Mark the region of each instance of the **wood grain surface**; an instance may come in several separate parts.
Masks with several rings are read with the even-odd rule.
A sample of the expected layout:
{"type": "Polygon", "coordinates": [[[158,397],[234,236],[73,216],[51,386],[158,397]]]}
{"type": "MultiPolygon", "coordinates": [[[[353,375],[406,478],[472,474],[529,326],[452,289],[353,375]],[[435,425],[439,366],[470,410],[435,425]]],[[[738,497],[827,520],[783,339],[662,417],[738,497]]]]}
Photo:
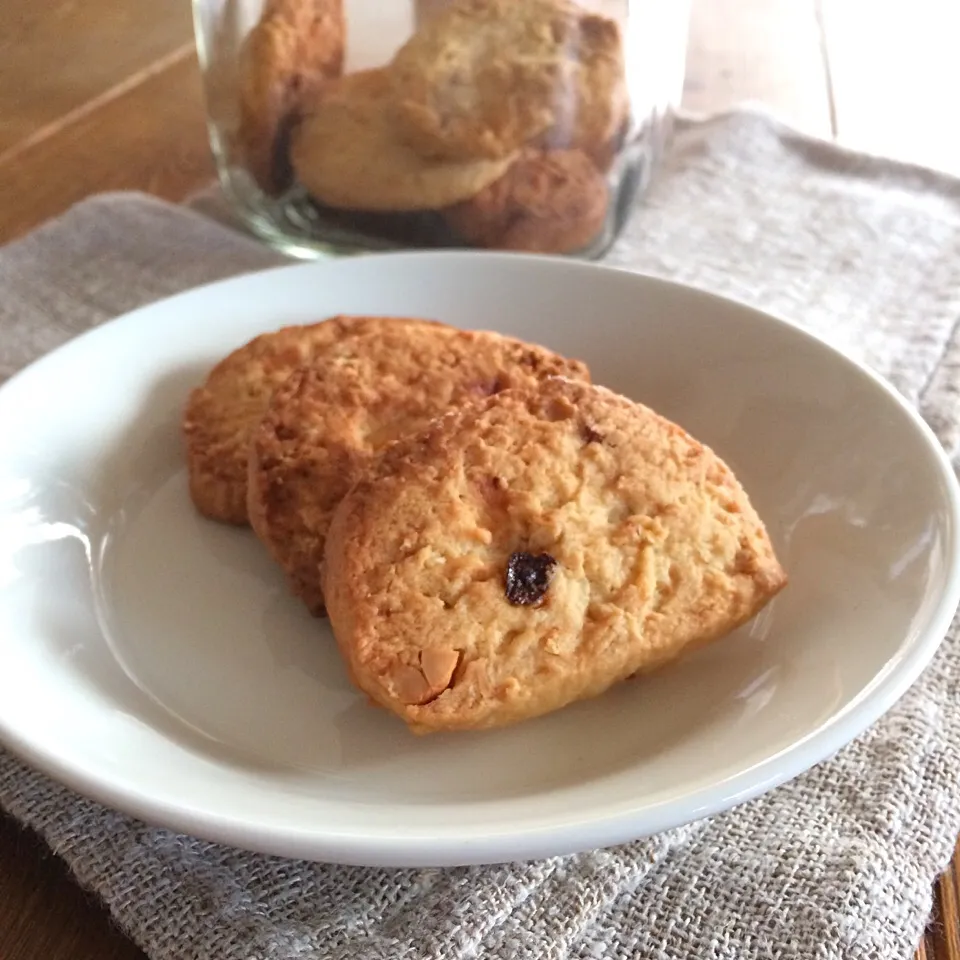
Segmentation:
{"type": "MultiPolygon", "coordinates": [[[[0,16],[0,243],[16,238],[83,197],[103,190],[139,189],[176,202],[213,179],[187,0],[2,0],[0,16]]],[[[801,129],[857,147],[960,172],[960,142],[953,119],[960,82],[960,61],[955,52],[960,29],[960,5],[936,0],[698,0],[693,2],[684,107],[699,112],[712,112],[745,100],[764,102],[801,129]],[[944,122],[930,122],[937,110],[944,122]]],[[[113,926],[104,909],[73,882],[65,867],[37,838],[0,813],[0,960],[144,960],[143,954],[113,926]]],[[[929,960],[960,960],[960,851],[937,887],[934,916],[917,956],[929,960]]]]}
{"type": "Polygon", "coordinates": [[[0,238],[15,237],[88,195],[108,190],[135,189],[178,201],[213,177],[214,171],[206,134],[199,77],[192,47],[172,53],[137,83],[104,100],[96,109],[82,112],[54,133],[31,141],[0,156],[0,182],[3,186],[3,201],[0,205],[0,238]]]}
{"type": "Polygon", "coordinates": [[[151,4],[136,0],[5,0],[0,7],[0,153],[36,138],[43,138],[67,124],[76,112],[96,104],[101,96],[140,78],[143,72],[190,40],[191,18],[189,2],[151,4]]]}

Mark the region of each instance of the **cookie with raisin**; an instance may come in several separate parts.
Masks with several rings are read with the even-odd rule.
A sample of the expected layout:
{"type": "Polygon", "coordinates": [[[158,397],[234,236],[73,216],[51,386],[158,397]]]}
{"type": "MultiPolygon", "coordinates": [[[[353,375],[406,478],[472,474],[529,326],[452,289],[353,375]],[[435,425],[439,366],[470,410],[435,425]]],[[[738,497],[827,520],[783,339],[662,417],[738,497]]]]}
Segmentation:
{"type": "Polygon", "coordinates": [[[733,473],[714,452],[650,409],[600,387],[558,378],[533,388],[508,390],[442,419],[420,435],[395,444],[338,505],[328,534],[322,582],[332,627],[355,683],[374,701],[401,717],[414,732],[487,728],[518,722],[600,694],[631,675],[651,671],[728,633],[752,617],[785,586],[786,578],[763,523],[733,473]]]}
{"type": "Polygon", "coordinates": [[[443,325],[398,325],[339,341],[308,365],[294,371],[274,392],[250,443],[248,483],[248,513],[253,529],[286,574],[292,589],[316,615],[324,611],[320,572],[328,526],[335,507],[354,483],[363,478],[377,455],[391,443],[427,427],[436,417],[508,388],[528,386],[558,375],[587,380],[587,366],[541,347],[491,332],[470,332],[443,325]]]}

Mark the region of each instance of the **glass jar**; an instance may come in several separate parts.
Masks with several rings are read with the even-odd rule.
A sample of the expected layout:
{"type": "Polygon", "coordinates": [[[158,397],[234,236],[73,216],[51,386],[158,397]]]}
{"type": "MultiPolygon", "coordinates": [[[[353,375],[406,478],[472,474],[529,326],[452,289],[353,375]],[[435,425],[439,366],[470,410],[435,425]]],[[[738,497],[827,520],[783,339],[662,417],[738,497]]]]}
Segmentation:
{"type": "Polygon", "coordinates": [[[671,114],[683,88],[688,10],[687,0],[194,0],[195,33],[203,76],[210,138],[222,188],[237,217],[266,242],[294,256],[400,248],[475,247],[594,257],[608,249],[655,170],[671,133],[671,114]]]}

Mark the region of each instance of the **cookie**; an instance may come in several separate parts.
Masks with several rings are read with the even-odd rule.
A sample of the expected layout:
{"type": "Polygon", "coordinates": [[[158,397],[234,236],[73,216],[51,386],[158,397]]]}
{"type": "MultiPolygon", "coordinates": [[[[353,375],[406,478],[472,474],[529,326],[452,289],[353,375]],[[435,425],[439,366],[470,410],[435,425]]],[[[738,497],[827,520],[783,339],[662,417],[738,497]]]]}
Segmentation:
{"type": "Polygon", "coordinates": [[[306,102],[314,99],[325,83],[341,74],[345,48],[345,25],[342,0],[269,0],[261,18],[246,37],[240,51],[240,112],[238,141],[247,169],[266,193],[277,194],[290,185],[291,173],[288,153],[290,133],[306,102]]]}
{"type": "Polygon", "coordinates": [[[581,151],[526,151],[503,175],[472,198],[444,210],[444,217],[449,226],[465,240],[476,246],[509,250],[548,253],[568,253],[585,247],[600,234],[606,221],[608,202],[608,189],[605,179],[591,160],[581,151]]]}
{"type": "Polygon", "coordinates": [[[575,129],[565,130],[558,128],[547,132],[535,146],[540,149],[553,151],[571,149],[579,150],[589,158],[600,172],[605,174],[609,172],[626,145],[630,134],[630,113],[626,113],[618,127],[606,136],[592,141],[583,136],[577,136],[575,129]]]}
{"type": "Polygon", "coordinates": [[[624,120],[624,57],[619,27],[614,21],[589,12],[570,0],[456,0],[425,22],[398,51],[390,67],[394,115],[405,138],[422,156],[462,160],[480,157],[503,158],[544,134],[563,147],[600,142],[610,137],[624,120]]]}
{"type": "Polygon", "coordinates": [[[202,386],[192,391],[184,410],[183,425],[191,498],[199,511],[212,519],[239,525],[247,524],[247,466],[250,437],[263,415],[273,390],[296,368],[314,359],[343,338],[362,332],[377,331],[395,323],[414,325],[428,322],[387,318],[339,316],[312,325],[292,326],[259,336],[230,354],[213,368],[202,386]]]}
{"type": "Polygon", "coordinates": [[[330,515],[352,484],[363,477],[376,454],[392,441],[423,428],[439,415],[512,386],[527,386],[557,374],[585,380],[590,376],[584,364],[560,357],[546,349],[493,333],[464,331],[444,326],[409,327],[397,324],[374,335],[360,335],[339,342],[310,366],[295,371],[275,392],[251,443],[248,488],[248,512],[253,529],[288,576],[292,589],[317,614],[324,610],[319,574],[330,515]]]}
{"type": "Polygon", "coordinates": [[[602,75],[590,83],[571,84],[566,88],[564,97],[558,99],[553,123],[534,145],[550,150],[576,149],[585,153],[603,173],[608,171],[622,148],[630,131],[630,110],[624,59],[622,49],[618,48],[617,55],[606,58],[596,65],[595,71],[602,75]]]}
{"type": "Polygon", "coordinates": [[[398,138],[387,107],[390,83],[385,69],[374,69],[346,76],[326,91],[294,132],[291,150],[292,162],[297,178],[315,199],[332,207],[368,211],[414,211],[441,208],[472,196],[507,170],[512,157],[497,160],[473,159],[457,162],[424,159],[398,138]]]}
{"type": "Polygon", "coordinates": [[[537,389],[509,390],[436,422],[428,431],[392,446],[337,507],[328,535],[322,582],[332,627],[355,683],[374,700],[400,717],[416,732],[486,728],[514,723],[599,694],[625,678],[654,669],[725,634],[755,615],[787,582],[766,530],[733,473],[712,451],[651,410],[597,386],[555,378],[537,389]]]}

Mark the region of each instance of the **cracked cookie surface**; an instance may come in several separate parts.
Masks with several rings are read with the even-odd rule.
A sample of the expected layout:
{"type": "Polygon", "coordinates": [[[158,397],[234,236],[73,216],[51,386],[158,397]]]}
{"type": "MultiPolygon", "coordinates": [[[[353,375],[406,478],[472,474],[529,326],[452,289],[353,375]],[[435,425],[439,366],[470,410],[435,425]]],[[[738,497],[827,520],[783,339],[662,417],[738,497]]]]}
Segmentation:
{"type": "Polygon", "coordinates": [[[763,524],[731,471],[714,453],[658,414],[600,387],[554,378],[537,389],[505,391],[470,409],[445,416],[422,435],[393,445],[337,507],[327,540],[323,584],[332,626],[355,683],[378,703],[400,716],[415,732],[493,727],[520,721],[599,694],[629,676],[651,670],[734,629],[757,613],[787,582],[763,524]],[[508,595],[520,555],[521,603],[508,595]]]}
{"type": "Polygon", "coordinates": [[[336,343],[309,366],[294,371],[274,392],[250,445],[247,513],[255,532],[286,573],[292,589],[315,614],[323,611],[320,571],[326,535],[333,510],[354,482],[364,477],[374,457],[391,442],[422,429],[440,415],[510,387],[525,386],[559,375],[587,380],[589,373],[580,361],[566,359],[546,349],[491,332],[472,332],[441,325],[384,325],[374,334],[362,334],[336,343]]]}
{"type": "Polygon", "coordinates": [[[617,22],[589,12],[571,0],[457,0],[426,21],[397,53],[390,67],[394,116],[405,137],[421,155],[450,158],[504,157],[542,135],[550,146],[585,147],[608,140],[624,121],[627,109],[622,41],[617,22]]]}
{"type": "Polygon", "coordinates": [[[232,352],[213,367],[202,385],[192,391],[185,406],[182,425],[186,449],[190,495],[197,509],[209,518],[238,525],[247,524],[247,480],[249,445],[252,433],[262,418],[273,390],[283,382],[294,369],[312,361],[341,339],[364,332],[376,332],[386,323],[425,324],[429,321],[357,316],[338,316],[314,324],[290,326],[259,336],[232,352]]]}

